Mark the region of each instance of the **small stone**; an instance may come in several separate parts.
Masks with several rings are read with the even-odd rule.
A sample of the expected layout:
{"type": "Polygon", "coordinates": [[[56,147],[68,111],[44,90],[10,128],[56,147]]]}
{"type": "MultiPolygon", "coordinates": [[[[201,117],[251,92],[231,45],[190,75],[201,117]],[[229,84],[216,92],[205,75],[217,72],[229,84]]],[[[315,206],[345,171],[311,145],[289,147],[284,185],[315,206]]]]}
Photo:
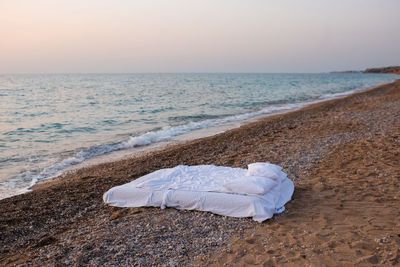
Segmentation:
{"type": "Polygon", "coordinates": [[[378,264],[379,262],[379,258],[375,255],[369,255],[358,259],[357,262],[358,263],[364,263],[368,262],[372,264],[378,264]]]}

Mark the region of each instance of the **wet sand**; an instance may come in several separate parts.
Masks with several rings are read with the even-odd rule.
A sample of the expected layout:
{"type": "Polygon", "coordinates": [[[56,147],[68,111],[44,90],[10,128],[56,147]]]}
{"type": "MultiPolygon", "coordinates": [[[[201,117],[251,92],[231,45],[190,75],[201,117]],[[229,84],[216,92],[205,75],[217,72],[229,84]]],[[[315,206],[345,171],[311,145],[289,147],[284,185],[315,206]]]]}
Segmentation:
{"type": "Polygon", "coordinates": [[[400,81],[346,97],[312,105],[297,111],[265,118],[221,134],[173,146],[134,158],[83,168],[65,175],[59,179],[37,186],[33,192],[0,201],[0,266],[29,265],[92,265],[149,266],[219,265],[238,266],[247,265],[270,266],[353,266],[400,265],[400,81]],[[284,213],[260,224],[248,218],[231,218],[203,212],[150,208],[129,209],[108,207],[102,203],[102,194],[113,186],[125,183],[152,171],[181,164],[211,164],[246,168],[248,164],[257,161],[267,161],[280,165],[295,183],[295,192],[284,213]]]}

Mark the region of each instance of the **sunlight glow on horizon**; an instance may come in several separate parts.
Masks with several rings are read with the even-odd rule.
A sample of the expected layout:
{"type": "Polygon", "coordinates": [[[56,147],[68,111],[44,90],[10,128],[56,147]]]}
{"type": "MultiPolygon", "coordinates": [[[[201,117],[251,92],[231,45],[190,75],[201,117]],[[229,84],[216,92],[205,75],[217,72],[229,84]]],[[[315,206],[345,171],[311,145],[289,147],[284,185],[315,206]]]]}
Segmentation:
{"type": "Polygon", "coordinates": [[[93,1],[59,1],[41,0],[37,1],[5,0],[0,3],[0,73],[59,72],[317,72],[353,69],[400,64],[400,52],[399,20],[400,1],[388,0],[319,1],[315,0],[297,1],[263,1],[259,0],[201,1],[178,0],[164,1],[93,1]]]}

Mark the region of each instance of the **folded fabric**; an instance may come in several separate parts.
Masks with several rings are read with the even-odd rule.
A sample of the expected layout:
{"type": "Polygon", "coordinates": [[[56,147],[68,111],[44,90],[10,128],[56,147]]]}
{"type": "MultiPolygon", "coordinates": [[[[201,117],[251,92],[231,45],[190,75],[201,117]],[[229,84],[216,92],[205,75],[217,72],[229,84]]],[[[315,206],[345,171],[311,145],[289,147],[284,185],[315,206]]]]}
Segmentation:
{"type": "Polygon", "coordinates": [[[282,172],[281,171],[282,167],[273,164],[260,162],[256,162],[258,163],[253,163],[248,165],[248,169],[246,173],[246,176],[256,176],[269,178],[275,180],[280,180],[282,172]]]}
{"type": "Polygon", "coordinates": [[[294,189],[294,184],[278,166],[267,163],[249,164],[249,170],[238,168],[234,168],[210,165],[190,166],[180,165],[173,168],[159,170],[141,177],[129,183],[111,188],[103,196],[104,202],[110,205],[120,207],[137,207],[150,206],[163,208],[168,207],[173,207],[178,209],[197,210],[207,211],[222,215],[237,217],[251,217],[259,223],[271,217],[275,214],[283,212],[285,203],[290,200],[294,189]],[[245,176],[249,173],[254,174],[262,175],[245,176]]]}
{"type": "Polygon", "coordinates": [[[233,193],[246,195],[253,194],[259,195],[263,195],[268,192],[279,183],[272,179],[264,177],[256,176],[245,176],[245,177],[228,182],[223,186],[227,193],[233,193]]]}

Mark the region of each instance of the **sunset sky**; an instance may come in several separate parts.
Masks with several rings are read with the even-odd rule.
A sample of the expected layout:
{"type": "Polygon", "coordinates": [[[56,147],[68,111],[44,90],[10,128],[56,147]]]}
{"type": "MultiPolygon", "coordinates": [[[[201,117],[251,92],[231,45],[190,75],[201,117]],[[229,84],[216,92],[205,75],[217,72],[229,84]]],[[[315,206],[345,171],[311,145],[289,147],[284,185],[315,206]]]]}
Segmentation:
{"type": "Polygon", "coordinates": [[[400,64],[400,0],[351,0],[347,1],[313,0],[298,1],[274,0],[204,0],[200,1],[182,0],[144,1],[68,0],[39,0],[35,1],[13,0],[0,0],[0,73],[119,72],[322,72],[336,70],[359,69],[400,64]]]}

